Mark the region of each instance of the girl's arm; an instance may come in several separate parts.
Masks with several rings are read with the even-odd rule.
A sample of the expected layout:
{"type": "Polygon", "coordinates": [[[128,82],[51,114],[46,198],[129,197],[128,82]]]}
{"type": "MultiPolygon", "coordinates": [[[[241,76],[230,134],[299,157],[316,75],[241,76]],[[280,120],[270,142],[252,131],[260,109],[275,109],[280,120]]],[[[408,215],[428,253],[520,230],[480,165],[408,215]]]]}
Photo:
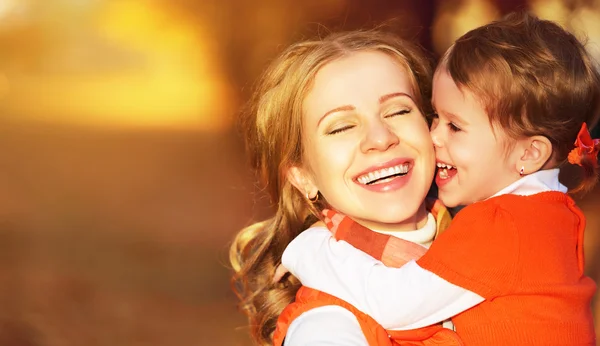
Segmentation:
{"type": "Polygon", "coordinates": [[[333,239],[326,228],[305,231],[292,242],[283,254],[282,264],[305,285],[341,298],[374,318],[385,328],[410,329],[442,321],[486,300],[510,293],[519,277],[520,234],[512,214],[492,199],[468,206],[459,212],[450,226],[433,244],[426,254],[416,262],[411,261],[400,268],[387,268],[383,263],[356,249],[346,242],[333,239]]]}
{"type": "Polygon", "coordinates": [[[443,321],[482,302],[483,298],[476,294],[453,284],[428,271],[421,268],[413,261],[399,268],[388,268],[379,261],[353,247],[345,241],[335,241],[326,228],[314,228],[301,233],[285,250],[282,260],[283,265],[305,285],[333,295],[348,302],[360,310],[370,315],[386,329],[414,329],[443,321]]]}

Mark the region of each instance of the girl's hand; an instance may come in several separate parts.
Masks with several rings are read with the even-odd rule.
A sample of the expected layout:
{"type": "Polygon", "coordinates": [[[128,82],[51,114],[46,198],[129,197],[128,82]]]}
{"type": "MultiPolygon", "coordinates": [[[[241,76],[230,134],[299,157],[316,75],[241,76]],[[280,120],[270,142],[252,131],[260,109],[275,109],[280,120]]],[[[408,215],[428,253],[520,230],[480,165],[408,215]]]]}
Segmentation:
{"type": "Polygon", "coordinates": [[[289,272],[288,269],[283,266],[283,264],[279,264],[275,272],[272,283],[274,284],[280,281],[283,277],[285,275],[289,272]]]}

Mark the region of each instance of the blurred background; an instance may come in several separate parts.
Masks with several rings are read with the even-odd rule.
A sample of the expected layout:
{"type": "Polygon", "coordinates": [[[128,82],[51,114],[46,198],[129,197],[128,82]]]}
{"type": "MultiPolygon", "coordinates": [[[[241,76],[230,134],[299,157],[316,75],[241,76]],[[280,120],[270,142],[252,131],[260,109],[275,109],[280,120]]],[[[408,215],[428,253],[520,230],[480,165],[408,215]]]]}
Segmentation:
{"type": "MultiPolygon", "coordinates": [[[[441,54],[459,35],[517,8],[530,8],[542,17],[558,21],[578,35],[588,38],[590,50],[600,59],[600,1],[535,0],[400,0],[105,0],[0,0],[0,243],[0,345],[20,346],[123,345],[250,345],[244,317],[236,309],[236,302],[230,289],[227,250],[233,235],[242,227],[269,215],[270,207],[258,192],[246,162],[234,121],[260,72],[285,46],[301,38],[333,30],[371,27],[385,20],[404,37],[416,40],[435,54],[441,54]]],[[[598,188],[579,203],[589,219],[586,243],[587,271],[597,282],[600,278],[600,192],[598,188]]],[[[600,309],[598,301],[595,307],[598,322],[600,309]]]]}

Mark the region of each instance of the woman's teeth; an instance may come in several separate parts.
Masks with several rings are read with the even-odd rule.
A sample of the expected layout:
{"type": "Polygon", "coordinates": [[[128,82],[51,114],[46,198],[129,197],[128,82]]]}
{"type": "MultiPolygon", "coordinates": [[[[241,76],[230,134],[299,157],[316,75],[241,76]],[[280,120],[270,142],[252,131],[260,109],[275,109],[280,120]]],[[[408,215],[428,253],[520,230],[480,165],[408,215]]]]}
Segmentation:
{"type": "Polygon", "coordinates": [[[381,179],[385,179],[397,175],[402,175],[408,173],[409,168],[409,164],[407,163],[387,168],[385,168],[362,175],[357,178],[358,182],[365,185],[369,184],[373,182],[381,179]]]}
{"type": "Polygon", "coordinates": [[[436,166],[438,167],[439,177],[442,179],[446,179],[449,177],[448,170],[455,169],[457,168],[453,166],[448,164],[442,163],[437,163],[436,166]]]}

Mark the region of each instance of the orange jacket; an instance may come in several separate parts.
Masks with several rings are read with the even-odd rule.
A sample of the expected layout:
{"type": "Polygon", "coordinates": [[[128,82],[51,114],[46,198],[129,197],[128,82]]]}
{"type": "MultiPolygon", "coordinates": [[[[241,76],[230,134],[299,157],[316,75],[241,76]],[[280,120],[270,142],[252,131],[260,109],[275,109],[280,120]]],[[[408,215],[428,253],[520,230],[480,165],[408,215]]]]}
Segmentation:
{"type": "Polygon", "coordinates": [[[310,310],[318,307],[335,305],[343,307],[355,315],[360,325],[361,329],[367,340],[369,345],[394,346],[459,346],[464,345],[456,333],[449,329],[443,328],[440,324],[414,330],[402,331],[394,331],[386,330],[368,315],[363,313],[350,304],[340,299],[323,292],[302,286],[297,293],[295,302],[287,306],[278,318],[276,330],[273,338],[274,346],[281,346],[288,329],[292,322],[303,313],[310,310]]]}
{"type": "Polygon", "coordinates": [[[592,314],[591,303],[596,287],[595,283],[584,274],[583,242],[586,217],[567,194],[551,191],[527,196],[507,194],[469,205],[458,213],[449,227],[417,262],[419,266],[454,284],[467,289],[485,298],[484,302],[455,316],[452,320],[464,344],[493,346],[498,345],[596,345],[592,314]]]}

